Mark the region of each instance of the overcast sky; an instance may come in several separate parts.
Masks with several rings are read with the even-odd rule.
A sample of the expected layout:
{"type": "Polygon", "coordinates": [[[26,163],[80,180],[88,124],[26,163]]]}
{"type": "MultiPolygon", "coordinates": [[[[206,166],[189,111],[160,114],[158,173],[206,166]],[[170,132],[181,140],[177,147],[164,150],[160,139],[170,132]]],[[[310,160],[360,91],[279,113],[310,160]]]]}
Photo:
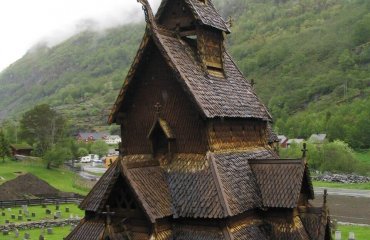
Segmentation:
{"type": "MultiPolygon", "coordinates": [[[[135,0],[36,0],[0,0],[0,71],[24,55],[30,47],[41,41],[47,41],[50,45],[54,45],[76,33],[80,28],[82,20],[91,19],[98,23],[99,28],[107,28],[133,21],[144,21],[144,15],[141,9],[141,5],[135,0]]],[[[160,0],[149,0],[155,12],[158,7],[160,0]]]]}

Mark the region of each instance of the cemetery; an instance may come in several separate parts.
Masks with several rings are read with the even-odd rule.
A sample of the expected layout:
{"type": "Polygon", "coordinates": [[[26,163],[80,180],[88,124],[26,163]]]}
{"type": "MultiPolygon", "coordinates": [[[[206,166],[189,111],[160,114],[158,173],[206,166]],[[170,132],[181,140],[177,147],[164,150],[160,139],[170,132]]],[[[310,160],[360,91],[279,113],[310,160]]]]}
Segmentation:
{"type": "Polygon", "coordinates": [[[57,202],[54,204],[45,204],[34,206],[23,205],[19,207],[0,208],[0,239],[6,240],[19,239],[60,239],[67,234],[77,225],[84,213],[78,207],[77,203],[60,204],[57,202]]]}

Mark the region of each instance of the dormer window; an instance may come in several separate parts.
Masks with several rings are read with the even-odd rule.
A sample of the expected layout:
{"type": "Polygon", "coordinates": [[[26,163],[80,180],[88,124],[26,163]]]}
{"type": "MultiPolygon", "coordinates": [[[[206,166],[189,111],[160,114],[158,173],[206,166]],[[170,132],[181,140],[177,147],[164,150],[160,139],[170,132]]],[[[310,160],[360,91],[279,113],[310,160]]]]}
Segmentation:
{"type": "Polygon", "coordinates": [[[208,29],[203,27],[198,29],[197,40],[198,49],[201,55],[201,59],[209,74],[219,77],[224,77],[223,70],[223,61],[222,57],[223,51],[223,37],[222,32],[208,29]]]}
{"type": "Polygon", "coordinates": [[[175,138],[175,136],[168,123],[164,120],[160,118],[158,118],[154,123],[148,135],[148,139],[151,141],[152,145],[152,149],[153,157],[156,157],[167,156],[171,157],[173,150],[175,138]]]}

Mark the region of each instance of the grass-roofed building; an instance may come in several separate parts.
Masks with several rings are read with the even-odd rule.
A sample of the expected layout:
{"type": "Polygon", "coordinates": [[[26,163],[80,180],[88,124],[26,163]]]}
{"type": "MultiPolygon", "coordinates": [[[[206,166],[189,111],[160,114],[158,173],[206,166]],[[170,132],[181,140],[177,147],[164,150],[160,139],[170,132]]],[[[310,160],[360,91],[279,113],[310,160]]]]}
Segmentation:
{"type": "Polygon", "coordinates": [[[308,201],[314,197],[312,185],[305,159],[288,160],[280,159],[269,143],[274,142],[268,125],[272,119],[266,108],[257,97],[251,85],[243,76],[224,47],[225,35],[229,33],[228,27],[217,12],[210,0],[163,0],[155,17],[146,0],[140,0],[146,13],[147,28],[140,47],[110,116],[109,122],[119,124],[122,130],[121,158],[112,165],[80,205],[86,212],[85,218],[66,239],[71,240],[96,239],[172,240],[265,239],[330,239],[328,210],[325,205],[321,208],[313,208],[308,201]]]}

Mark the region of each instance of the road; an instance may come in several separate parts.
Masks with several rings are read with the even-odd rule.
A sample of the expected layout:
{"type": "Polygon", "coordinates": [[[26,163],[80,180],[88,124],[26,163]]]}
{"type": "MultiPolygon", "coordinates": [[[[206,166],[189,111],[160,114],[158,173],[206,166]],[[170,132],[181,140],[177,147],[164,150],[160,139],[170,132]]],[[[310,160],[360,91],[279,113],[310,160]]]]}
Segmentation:
{"type": "MultiPolygon", "coordinates": [[[[342,189],[326,188],[328,191],[328,203],[330,212],[333,220],[340,222],[359,224],[365,224],[370,225],[370,190],[342,189]]],[[[318,206],[322,206],[323,200],[322,196],[325,188],[315,188],[315,195],[316,199],[312,201],[313,205],[318,206]]]]}
{"type": "Polygon", "coordinates": [[[370,190],[366,190],[348,189],[344,189],[330,188],[316,187],[318,188],[314,188],[315,194],[322,195],[323,195],[324,189],[327,189],[328,193],[328,195],[344,196],[353,197],[357,197],[370,198],[370,190]]]}

